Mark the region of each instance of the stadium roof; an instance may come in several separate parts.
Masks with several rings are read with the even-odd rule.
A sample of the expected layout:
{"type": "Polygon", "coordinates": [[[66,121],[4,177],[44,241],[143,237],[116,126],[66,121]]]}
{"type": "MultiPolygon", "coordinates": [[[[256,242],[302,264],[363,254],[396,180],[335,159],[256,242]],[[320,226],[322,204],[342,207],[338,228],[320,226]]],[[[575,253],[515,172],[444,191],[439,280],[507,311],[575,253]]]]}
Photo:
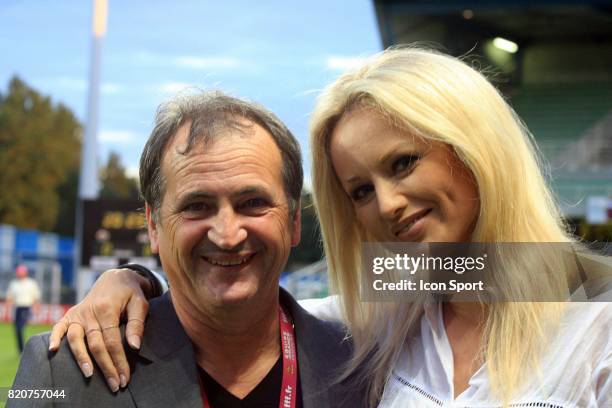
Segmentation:
{"type": "Polygon", "coordinates": [[[444,45],[451,54],[463,54],[474,48],[482,39],[499,36],[512,40],[520,46],[536,41],[540,42],[550,40],[557,42],[565,40],[575,42],[612,42],[612,3],[608,1],[569,0],[563,1],[538,0],[498,1],[406,0],[374,0],[382,40],[385,48],[393,44],[429,41],[444,45]]]}

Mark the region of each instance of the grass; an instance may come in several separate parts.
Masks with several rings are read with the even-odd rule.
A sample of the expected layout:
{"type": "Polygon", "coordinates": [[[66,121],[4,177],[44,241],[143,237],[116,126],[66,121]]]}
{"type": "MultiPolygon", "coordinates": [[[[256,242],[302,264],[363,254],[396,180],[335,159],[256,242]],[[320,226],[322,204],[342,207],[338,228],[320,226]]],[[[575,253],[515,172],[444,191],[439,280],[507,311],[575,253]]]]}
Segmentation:
{"type": "MultiPolygon", "coordinates": [[[[9,387],[11,386],[19,364],[20,357],[18,351],[13,325],[8,323],[0,323],[0,387],[9,387]]],[[[26,327],[25,334],[26,340],[31,336],[38,333],[50,330],[51,326],[41,325],[28,325],[26,327]]],[[[0,401],[0,407],[4,407],[5,403],[6,402],[0,401]]]]}

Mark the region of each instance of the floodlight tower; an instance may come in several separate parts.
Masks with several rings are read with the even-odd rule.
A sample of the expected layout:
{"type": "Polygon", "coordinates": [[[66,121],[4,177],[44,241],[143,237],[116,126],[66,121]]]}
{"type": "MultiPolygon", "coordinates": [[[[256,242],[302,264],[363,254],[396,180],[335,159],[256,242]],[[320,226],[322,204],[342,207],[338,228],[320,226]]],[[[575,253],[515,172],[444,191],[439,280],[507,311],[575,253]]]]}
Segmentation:
{"type": "Polygon", "coordinates": [[[84,134],[82,140],[79,185],[76,214],[74,271],[77,272],[77,293],[80,288],[79,280],[82,281],[81,254],[84,222],[83,211],[83,201],[98,198],[99,188],[97,146],[98,123],[100,88],[100,73],[102,40],[106,32],[106,28],[108,9],[108,0],[93,0],[92,40],[90,61],[89,84],[87,104],[87,119],[84,134]]]}
{"type": "Polygon", "coordinates": [[[107,0],[94,0],[93,25],[93,32],[89,79],[89,89],[87,105],[87,120],[82,145],[79,185],[79,199],[94,199],[98,197],[99,185],[97,159],[97,140],[100,86],[100,68],[102,41],[106,31],[106,24],[108,8],[108,4],[107,0]]]}

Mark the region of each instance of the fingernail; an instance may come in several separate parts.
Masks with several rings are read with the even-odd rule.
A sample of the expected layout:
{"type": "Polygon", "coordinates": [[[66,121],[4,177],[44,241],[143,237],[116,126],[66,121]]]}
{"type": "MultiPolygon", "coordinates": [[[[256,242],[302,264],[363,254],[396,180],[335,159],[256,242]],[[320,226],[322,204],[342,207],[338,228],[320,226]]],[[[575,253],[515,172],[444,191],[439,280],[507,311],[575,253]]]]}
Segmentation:
{"type": "Polygon", "coordinates": [[[139,349],[141,345],[141,342],[140,337],[135,335],[131,335],[129,338],[130,345],[134,348],[139,349]]]}
{"type": "Polygon", "coordinates": [[[119,386],[117,382],[114,378],[109,377],[108,379],[107,377],[107,382],[112,392],[117,392],[119,388],[119,386]]]}
{"type": "Polygon", "coordinates": [[[120,374],[120,378],[121,388],[125,388],[127,384],[127,380],[125,375],[124,374],[120,374]]]}
{"type": "Polygon", "coordinates": [[[50,342],[49,346],[49,350],[51,350],[55,348],[56,346],[56,341],[54,340],[50,342]]]}
{"type": "Polygon", "coordinates": [[[81,366],[82,371],[85,376],[86,377],[88,378],[92,376],[93,372],[93,370],[90,364],[88,363],[83,363],[81,366]]]}

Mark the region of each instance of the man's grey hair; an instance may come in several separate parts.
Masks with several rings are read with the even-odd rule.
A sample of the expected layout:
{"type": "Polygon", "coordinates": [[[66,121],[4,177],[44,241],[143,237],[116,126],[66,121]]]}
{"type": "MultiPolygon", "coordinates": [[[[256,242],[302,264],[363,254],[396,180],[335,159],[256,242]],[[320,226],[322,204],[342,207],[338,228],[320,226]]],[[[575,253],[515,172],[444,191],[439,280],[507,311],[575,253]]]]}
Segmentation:
{"type": "Polygon", "coordinates": [[[302,160],[299,144],[287,127],[271,112],[261,105],[229,96],[219,91],[199,91],[195,93],[180,94],[161,104],[157,110],[154,127],[141,155],[139,172],[141,193],[146,203],[152,207],[152,214],[156,222],[165,191],[165,181],[161,172],[161,165],[164,152],[180,127],[187,122],[191,121],[187,145],[182,154],[188,154],[195,144],[200,142],[205,146],[227,130],[235,130],[244,131],[247,126],[241,119],[246,119],[264,128],[272,137],[280,151],[282,160],[281,174],[288,203],[290,214],[294,215],[300,199],[303,182],[302,160]]]}

